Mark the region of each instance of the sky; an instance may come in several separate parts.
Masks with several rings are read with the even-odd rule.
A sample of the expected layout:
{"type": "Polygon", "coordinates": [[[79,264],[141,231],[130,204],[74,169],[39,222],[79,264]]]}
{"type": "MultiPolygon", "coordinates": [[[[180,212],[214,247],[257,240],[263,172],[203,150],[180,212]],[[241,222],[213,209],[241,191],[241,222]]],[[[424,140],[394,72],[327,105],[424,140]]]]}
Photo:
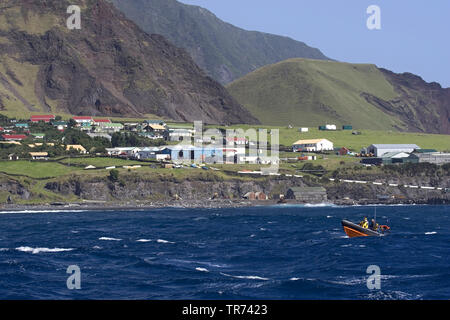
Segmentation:
{"type": "Polygon", "coordinates": [[[318,48],[328,57],[340,61],[356,63],[372,63],[395,72],[410,72],[418,75],[428,82],[438,82],[444,87],[450,87],[450,0],[444,0],[330,0],[178,0],[183,3],[197,5],[208,9],[221,19],[243,29],[259,31],[286,36],[304,42],[310,46],[318,48]],[[370,5],[377,5],[380,9],[381,29],[369,30],[366,22],[372,14],[366,13],[370,5]]]}

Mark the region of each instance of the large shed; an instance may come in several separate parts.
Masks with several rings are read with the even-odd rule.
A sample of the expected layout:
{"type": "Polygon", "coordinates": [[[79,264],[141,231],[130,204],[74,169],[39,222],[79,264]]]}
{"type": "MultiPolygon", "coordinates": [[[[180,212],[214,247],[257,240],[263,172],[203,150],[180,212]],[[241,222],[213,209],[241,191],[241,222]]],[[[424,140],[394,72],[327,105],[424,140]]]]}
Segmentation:
{"type": "Polygon", "coordinates": [[[367,153],[371,153],[375,155],[377,157],[381,157],[385,154],[387,153],[398,152],[402,152],[411,153],[415,150],[421,148],[415,144],[371,144],[367,149],[367,153]]]}
{"type": "Polygon", "coordinates": [[[327,200],[327,196],[326,189],[322,187],[291,187],[287,192],[285,198],[295,200],[307,202],[323,202],[327,200]]]}

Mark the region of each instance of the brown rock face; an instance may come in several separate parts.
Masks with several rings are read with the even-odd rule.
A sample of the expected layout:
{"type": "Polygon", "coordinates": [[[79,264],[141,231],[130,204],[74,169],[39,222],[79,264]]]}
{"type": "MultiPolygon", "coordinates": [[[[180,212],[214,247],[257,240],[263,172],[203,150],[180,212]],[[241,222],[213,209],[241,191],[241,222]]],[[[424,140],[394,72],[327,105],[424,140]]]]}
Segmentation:
{"type": "MultiPolygon", "coordinates": [[[[4,28],[0,27],[0,39],[4,38],[8,41],[0,41],[0,63],[3,55],[20,63],[26,63],[39,67],[33,90],[40,105],[40,110],[54,110],[54,103],[59,111],[77,115],[95,115],[141,117],[151,114],[179,121],[188,121],[201,120],[207,123],[221,124],[244,123],[257,123],[256,119],[230,96],[220,84],[205,75],[185,51],[174,46],[159,35],[149,35],[142,31],[132,22],[128,20],[110,4],[103,0],[82,0],[77,2],[81,9],[81,30],[71,30],[66,29],[67,8],[71,3],[65,0],[13,0],[5,3],[0,10],[0,15],[5,15],[7,21],[9,10],[19,9],[25,21],[43,21],[41,26],[51,17],[52,22],[44,32],[34,32],[31,22],[21,27],[11,26],[4,28]]],[[[4,98],[2,102],[3,108],[6,103],[4,98]]]]}
{"type": "Polygon", "coordinates": [[[440,84],[434,82],[428,83],[418,76],[410,73],[397,74],[385,69],[380,69],[384,74],[387,79],[394,87],[395,91],[399,94],[399,98],[393,101],[386,101],[372,97],[364,97],[370,102],[384,111],[403,120],[409,127],[409,131],[415,131],[431,133],[450,134],[450,88],[442,88],[440,84]]]}

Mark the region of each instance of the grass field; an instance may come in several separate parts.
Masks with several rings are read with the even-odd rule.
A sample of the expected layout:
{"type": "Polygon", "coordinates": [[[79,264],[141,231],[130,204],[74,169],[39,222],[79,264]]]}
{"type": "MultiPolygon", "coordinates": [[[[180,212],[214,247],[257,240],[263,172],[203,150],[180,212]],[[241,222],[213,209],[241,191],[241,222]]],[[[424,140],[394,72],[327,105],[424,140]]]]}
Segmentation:
{"type": "Polygon", "coordinates": [[[58,163],[52,162],[40,162],[26,161],[20,160],[22,161],[0,161],[0,172],[13,175],[22,175],[27,176],[33,178],[46,178],[62,176],[75,171],[80,170],[75,167],[71,168],[58,163]]]}
{"type": "Polygon", "coordinates": [[[122,159],[114,158],[99,157],[95,158],[67,158],[61,161],[61,162],[65,164],[78,165],[88,166],[90,165],[101,168],[104,167],[116,166],[137,165],[141,165],[144,163],[137,161],[133,161],[122,159]]]}
{"type": "Polygon", "coordinates": [[[375,143],[382,144],[416,144],[422,148],[427,149],[431,148],[440,151],[450,151],[450,135],[428,134],[378,130],[358,130],[362,135],[353,135],[351,130],[324,131],[320,131],[316,128],[309,128],[309,133],[300,133],[297,126],[291,129],[286,127],[270,126],[265,126],[235,125],[237,126],[222,127],[226,129],[233,129],[240,128],[244,130],[260,128],[270,130],[275,129],[279,129],[279,143],[283,146],[289,147],[295,142],[301,139],[309,139],[324,138],[333,142],[335,147],[346,147],[354,151],[358,152],[363,148],[375,143]]]}

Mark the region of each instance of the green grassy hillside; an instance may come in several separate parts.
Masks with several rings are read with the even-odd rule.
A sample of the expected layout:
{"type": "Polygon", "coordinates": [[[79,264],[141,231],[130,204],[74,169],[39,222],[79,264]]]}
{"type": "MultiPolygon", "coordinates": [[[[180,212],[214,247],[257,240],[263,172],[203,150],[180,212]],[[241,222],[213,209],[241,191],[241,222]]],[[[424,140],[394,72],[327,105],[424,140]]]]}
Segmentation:
{"type": "Polygon", "coordinates": [[[357,64],[305,59],[291,59],[261,68],[228,85],[229,92],[256,117],[261,123],[269,125],[283,125],[316,126],[328,124],[342,125],[347,124],[357,129],[388,130],[437,133],[450,133],[450,125],[448,118],[450,103],[450,90],[441,88],[437,83],[427,83],[417,76],[408,73],[396,74],[369,64],[357,64]],[[429,93],[431,89],[435,94],[432,98],[429,93]]]}
{"type": "Polygon", "coordinates": [[[375,65],[341,63],[337,62],[301,59],[293,59],[264,67],[230,84],[228,88],[233,96],[264,124],[281,125],[290,124],[308,126],[316,126],[331,123],[339,125],[351,124],[358,128],[368,128],[382,130],[406,127],[401,121],[395,119],[369,103],[361,96],[361,92],[367,92],[386,100],[393,99],[397,96],[392,86],[385,78],[375,65]]]}

